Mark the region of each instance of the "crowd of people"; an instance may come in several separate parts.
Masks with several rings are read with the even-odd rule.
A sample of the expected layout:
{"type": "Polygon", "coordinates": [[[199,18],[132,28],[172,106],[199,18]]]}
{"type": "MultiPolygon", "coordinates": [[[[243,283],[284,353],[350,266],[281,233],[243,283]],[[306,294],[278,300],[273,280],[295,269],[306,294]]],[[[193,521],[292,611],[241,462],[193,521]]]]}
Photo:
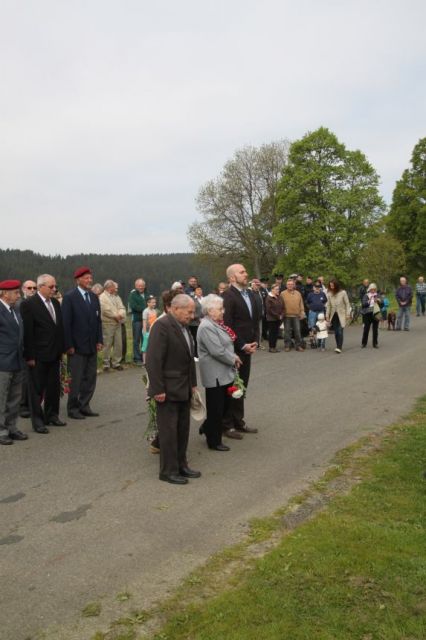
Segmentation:
{"type": "MultiPolygon", "coordinates": [[[[272,283],[266,278],[250,280],[244,265],[234,264],[227,268],[227,282],[220,282],[215,291],[206,295],[196,277],[192,275],[186,283],[178,279],[161,297],[162,314],[156,297],[148,293],[145,280],[138,278],[124,306],[115,281],[109,279],[102,285],[94,283],[90,267],[79,267],[74,273],[75,287],[61,297],[58,292],[55,278],[49,274],[39,275],[35,281],[4,280],[0,285],[0,445],[10,445],[29,436],[18,428],[18,417],[29,418],[35,433],[48,435],[50,426],[63,427],[67,424],[60,416],[60,399],[65,380],[68,387],[67,414],[70,420],[84,420],[100,415],[91,406],[97,383],[98,355],[101,351],[103,372],[123,371],[127,347],[126,318],[130,313],[132,330],[132,361],[138,367],[145,366],[148,378],[147,397],[155,401],[157,433],[150,447],[160,458],[160,479],[173,484],[186,484],[189,478],[198,478],[202,473],[189,467],[187,456],[191,404],[197,389],[197,362],[202,385],[205,389],[206,414],[200,429],[209,449],[222,452],[231,450],[222,438],[239,440],[258,429],[246,424],[244,401],[249,382],[252,356],[267,341],[270,354],[280,353],[277,344],[283,330],[284,351],[304,352],[308,344],[321,352],[325,352],[329,333],[334,333],[335,353],[342,354],[345,327],[352,316],[354,304],[359,305],[363,323],[361,347],[366,348],[371,330],[373,348],[378,348],[379,324],[388,318],[389,298],[379,291],[375,283],[364,280],[358,292],[358,299],[351,303],[347,292],[336,279],[312,278],[293,273],[284,281],[283,275],[276,274],[272,283]]],[[[395,296],[398,307],[395,330],[410,330],[410,311],[415,294],[417,316],[425,315],[426,285],[421,275],[413,292],[405,277],[401,277],[395,296]]]]}

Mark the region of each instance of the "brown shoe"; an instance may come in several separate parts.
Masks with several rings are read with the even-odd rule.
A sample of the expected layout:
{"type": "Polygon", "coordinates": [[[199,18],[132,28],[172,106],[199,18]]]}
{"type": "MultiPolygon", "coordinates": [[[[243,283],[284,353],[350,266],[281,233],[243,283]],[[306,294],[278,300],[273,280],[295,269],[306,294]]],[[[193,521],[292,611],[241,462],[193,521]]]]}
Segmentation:
{"type": "Polygon", "coordinates": [[[232,428],[224,431],[224,436],[228,437],[228,438],[241,440],[243,437],[242,433],[239,433],[236,429],[232,428]]]}
{"type": "Polygon", "coordinates": [[[258,433],[258,429],[256,428],[247,427],[245,424],[244,426],[238,427],[236,427],[236,430],[241,433],[258,433]]]}
{"type": "Polygon", "coordinates": [[[289,347],[285,347],[284,350],[285,352],[289,352],[290,350],[290,348],[289,347]]]}
{"type": "Polygon", "coordinates": [[[300,346],[296,348],[296,351],[300,352],[304,352],[304,351],[303,347],[300,347],[300,346]]]}

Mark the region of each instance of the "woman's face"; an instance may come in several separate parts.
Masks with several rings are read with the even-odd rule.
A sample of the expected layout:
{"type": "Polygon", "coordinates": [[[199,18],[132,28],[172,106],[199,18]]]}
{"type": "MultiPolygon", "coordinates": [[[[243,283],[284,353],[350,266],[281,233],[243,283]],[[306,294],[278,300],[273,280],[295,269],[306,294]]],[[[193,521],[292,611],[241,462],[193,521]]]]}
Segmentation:
{"type": "Polygon", "coordinates": [[[329,284],[329,288],[330,290],[334,290],[335,288],[335,284],[334,282],[330,282],[329,284]]]}
{"type": "Polygon", "coordinates": [[[279,289],[280,289],[279,285],[275,285],[277,286],[273,286],[271,289],[272,294],[276,296],[279,294],[279,289]]]}
{"type": "Polygon", "coordinates": [[[223,319],[224,312],[223,305],[219,305],[221,306],[216,306],[211,308],[209,311],[209,315],[214,321],[219,322],[217,321],[222,321],[223,319]]]}

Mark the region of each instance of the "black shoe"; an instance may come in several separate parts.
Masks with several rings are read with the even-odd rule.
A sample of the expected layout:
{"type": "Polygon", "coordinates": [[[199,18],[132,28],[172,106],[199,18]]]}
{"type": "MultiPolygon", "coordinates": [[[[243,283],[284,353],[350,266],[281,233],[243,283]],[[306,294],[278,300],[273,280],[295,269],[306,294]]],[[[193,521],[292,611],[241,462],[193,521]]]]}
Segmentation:
{"type": "Polygon", "coordinates": [[[52,417],[46,421],[46,425],[50,425],[59,427],[66,426],[67,423],[61,420],[59,417],[55,416],[53,417],[52,417]]]}
{"type": "Polygon", "coordinates": [[[230,447],[227,446],[223,444],[219,444],[217,445],[208,445],[208,448],[212,450],[221,451],[230,451],[230,447]]]}
{"type": "Polygon", "coordinates": [[[185,478],[197,478],[201,477],[201,473],[202,472],[193,470],[188,467],[184,467],[179,470],[180,475],[184,477],[185,478]]]}
{"type": "Polygon", "coordinates": [[[188,483],[188,481],[186,477],[182,477],[181,475],[168,475],[160,474],[159,477],[160,480],[171,483],[172,484],[176,484],[183,485],[188,483]]]}
{"type": "Polygon", "coordinates": [[[248,427],[245,425],[241,426],[237,426],[236,429],[238,432],[245,433],[258,433],[258,429],[256,428],[252,428],[248,427]]]}
{"type": "Polygon", "coordinates": [[[38,426],[40,427],[34,427],[33,430],[38,433],[43,434],[47,434],[49,433],[49,429],[46,427],[38,426]]]}
{"type": "Polygon", "coordinates": [[[367,345],[363,344],[362,343],[361,348],[366,348],[367,345]]]}
{"type": "Polygon", "coordinates": [[[98,417],[100,414],[91,410],[92,409],[83,410],[85,409],[80,409],[80,413],[85,417],[98,417]]]}
{"type": "Polygon", "coordinates": [[[1,436],[0,437],[0,444],[3,445],[12,445],[13,443],[13,442],[12,438],[8,435],[3,435],[1,436]]]}
{"type": "Polygon", "coordinates": [[[80,411],[76,410],[75,411],[69,412],[68,415],[69,418],[74,419],[81,420],[85,419],[85,417],[80,411]]]}
{"type": "Polygon", "coordinates": [[[9,436],[12,440],[17,440],[21,441],[26,440],[28,439],[28,435],[24,433],[19,430],[10,433],[9,436]]]}
{"type": "Polygon", "coordinates": [[[21,408],[19,413],[20,417],[25,419],[30,417],[31,414],[30,413],[29,409],[23,408],[21,408]]]}
{"type": "Polygon", "coordinates": [[[380,347],[377,345],[373,345],[373,348],[377,349],[380,347]]]}

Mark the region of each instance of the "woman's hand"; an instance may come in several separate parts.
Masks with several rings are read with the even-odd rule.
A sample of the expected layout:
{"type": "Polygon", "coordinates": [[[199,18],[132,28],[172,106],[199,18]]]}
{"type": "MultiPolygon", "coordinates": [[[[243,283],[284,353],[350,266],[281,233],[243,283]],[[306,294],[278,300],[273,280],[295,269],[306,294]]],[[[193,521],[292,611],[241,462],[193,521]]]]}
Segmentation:
{"type": "Polygon", "coordinates": [[[236,355],[235,358],[235,362],[234,364],[236,368],[238,368],[242,365],[242,361],[238,355],[236,355]]]}

